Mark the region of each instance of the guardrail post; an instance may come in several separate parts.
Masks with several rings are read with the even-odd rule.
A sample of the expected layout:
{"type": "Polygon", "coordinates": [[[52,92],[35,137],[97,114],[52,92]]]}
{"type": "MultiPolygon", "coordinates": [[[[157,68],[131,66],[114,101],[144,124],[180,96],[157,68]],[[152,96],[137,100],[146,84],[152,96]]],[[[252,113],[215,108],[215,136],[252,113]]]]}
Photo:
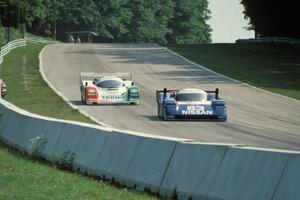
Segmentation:
{"type": "Polygon", "coordinates": [[[7,45],[8,49],[7,52],[10,52],[11,48],[11,46],[10,41],[7,45]]]}

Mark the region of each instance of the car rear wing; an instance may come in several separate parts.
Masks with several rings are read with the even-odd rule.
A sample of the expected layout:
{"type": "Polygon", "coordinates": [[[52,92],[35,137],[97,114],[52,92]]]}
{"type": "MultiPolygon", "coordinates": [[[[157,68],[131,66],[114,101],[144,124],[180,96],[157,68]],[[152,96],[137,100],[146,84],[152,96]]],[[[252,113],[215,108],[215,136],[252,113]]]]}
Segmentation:
{"type": "MultiPolygon", "coordinates": [[[[164,98],[166,97],[167,93],[172,93],[176,92],[175,93],[179,91],[180,90],[172,90],[165,88],[162,90],[158,90],[157,89],[156,94],[157,99],[159,96],[159,94],[163,93],[164,94],[164,98]]],[[[206,93],[210,93],[215,94],[215,99],[218,99],[219,97],[219,88],[217,88],[213,91],[205,91],[206,93]]]]}
{"type": "Polygon", "coordinates": [[[213,91],[205,91],[206,93],[210,93],[215,94],[215,99],[219,99],[219,88],[217,88],[213,91]]]}
{"type": "Polygon", "coordinates": [[[121,72],[115,73],[102,73],[86,72],[81,72],[80,75],[80,80],[83,81],[91,81],[96,79],[98,80],[106,76],[111,76],[118,77],[124,80],[132,80],[132,74],[130,73],[121,72]]]}
{"type": "Polygon", "coordinates": [[[169,93],[175,93],[179,91],[180,90],[175,89],[177,90],[173,89],[172,90],[165,88],[162,90],[157,90],[156,93],[156,99],[158,99],[160,94],[163,94],[163,98],[166,98],[168,92],[169,93]]]}

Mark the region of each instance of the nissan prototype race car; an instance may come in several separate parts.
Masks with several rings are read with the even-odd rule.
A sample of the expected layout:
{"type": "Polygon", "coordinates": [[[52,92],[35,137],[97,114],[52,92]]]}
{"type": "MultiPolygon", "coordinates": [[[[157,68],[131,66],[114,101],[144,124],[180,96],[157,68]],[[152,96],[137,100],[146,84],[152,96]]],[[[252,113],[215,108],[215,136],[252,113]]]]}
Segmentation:
{"type": "Polygon", "coordinates": [[[135,85],[131,79],[131,73],[91,73],[83,72],[79,75],[81,75],[81,84],[80,88],[81,94],[81,99],[84,104],[127,104],[125,103],[132,104],[139,104],[139,88],[135,85]]]}
{"type": "Polygon", "coordinates": [[[227,110],[225,101],[219,97],[219,91],[218,87],[215,91],[206,91],[199,89],[190,89],[190,88],[179,90],[169,90],[165,89],[160,91],[156,91],[156,99],[158,107],[158,116],[164,120],[188,120],[211,119],[216,119],[220,121],[227,121],[227,110]]]}
{"type": "Polygon", "coordinates": [[[7,87],[5,83],[0,79],[0,98],[4,98],[6,96],[7,92],[7,87]]]}

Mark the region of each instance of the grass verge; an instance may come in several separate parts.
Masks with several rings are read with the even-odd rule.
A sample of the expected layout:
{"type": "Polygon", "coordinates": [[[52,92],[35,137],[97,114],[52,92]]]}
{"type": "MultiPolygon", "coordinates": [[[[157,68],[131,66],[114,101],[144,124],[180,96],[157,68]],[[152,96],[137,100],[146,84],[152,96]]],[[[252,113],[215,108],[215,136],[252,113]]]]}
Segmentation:
{"type": "MultiPolygon", "coordinates": [[[[32,159],[29,155],[24,155],[16,151],[11,149],[0,143],[0,199],[12,200],[19,199],[28,199],[32,200],[39,199],[101,199],[105,200],[126,199],[140,200],[149,199],[156,199],[154,197],[128,190],[125,188],[118,188],[98,180],[93,179],[73,172],[57,169],[56,165],[51,165],[40,160],[32,159]]],[[[64,119],[75,120],[85,122],[93,122],[72,109],[46,85],[39,73],[38,54],[44,45],[30,45],[28,46],[15,49],[5,57],[4,62],[0,67],[0,76],[8,86],[9,91],[7,100],[22,108],[31,112],[47,116],[64,119]]]]}
{"type": "Polygon", "coordinates": [[[74,110],[65,103],[63,99],[57,96],[55,92],[51,90],[43,80],[39,72],[39,65],[38,54],[45,45],[39,44],[37,45],[30,45],[25,47],[21,47],[14,50],[6,56],[2,65],[1,66],[0,76],[7,85],[8,91],[7,100],[19,107],[31,112],[45,116],[57,118],[84,122],[89,123],[96,123],[81,114],[78,111],[74,110]]]}
{"type": "Polygon", "coordinates": [[[11,200],[15,200],[20,199],[24,200],[47,199],[79,199],[98,199],[105,200],[128,199],[137,200],[156,199],[145,194],[138,193],[128,190],[125,188],[117,188],[107,184],[101,180],[97,180],[72,172],[58,169],[54,166],[43,163],[40,161],[31,159],[27,156],[22,154],[7,147],[0,143],[0,199],[11,200]]]}
{"type": "Polygon", "coordinates": [[[257,87],[276,93],[300,100],[300,48],[296,48],[284,45],[268,44],[206,44],[204,45],[167,45],[166,47],[194,62],[204,66],[217,72],[257,87]]]}

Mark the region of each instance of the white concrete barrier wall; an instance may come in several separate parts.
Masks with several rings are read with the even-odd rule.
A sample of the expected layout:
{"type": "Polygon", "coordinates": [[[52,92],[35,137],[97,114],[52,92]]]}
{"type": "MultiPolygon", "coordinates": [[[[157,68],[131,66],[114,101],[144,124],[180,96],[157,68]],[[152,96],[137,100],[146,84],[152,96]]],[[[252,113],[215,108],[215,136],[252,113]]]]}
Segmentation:
{"type": "MultiPolygon", "coordinates": [[[[136,189],[140,191],[146,188],[150,191],[157,193],[159,192],[159,187],[163,179],[164,175],[169,163],[175,148],[177,141],[165,140],[160,139],[156,138],[142,137],[137,137],[138,140],[136,144],[132,155],[130,161],[125,169],[124,174],[121,176],[125,177],[125,184],[131,187],[135,187],[136,189]]],[[[118,133],[118,138],[121,135],[125,135],[123,132],[118,133]]]]}
{"type": "Polygon", "coordinates": [[[14,112],[7,109],[4,106],[0,105],[0,125],[1,123],[0,130],[0,137],[3,133],[4,135],[4,130],[6,126],[10,126],[7,124],[10,123],[6,120],[8,120],[9,113],[12,112],[14,112]]]}
{"type": "Polygon", "coordinates": [[[1,132],[0,135],[4,142],[15,148],[17,148],[21,150],[21,151],[25,151],[26,150],[22,145],[22,143],[24,139],[24,131],[21,135],[19,130],[22,130],[26,117],[18,113],[14,112],[10,110],[4,114],[0,113],[1,117],[2,118],[0,119],[4,118],[3,122],[1,119],[1,132]]]}
{"type": "Polygon", "coordinates": [[[290,156],[288,153],[283,153],[267,151],[259,151],[252,149],[233,148],[229,148],[226,153],[220,166],[216,177],[213,184],[206,195],[215,199],[235,199],[244,200],[249,199],[262,200],[271,199],[276,191],[281,179],[283,173],[284,173],[287,162],[290,156]]]}
{"type": "Polygon", "coordinates": [[[287,165],[284,174],[282,174],[282,178],[273,199],[276,200],[299,200],[300,198],[300,155],[298,154],[294,154],[290,156],[290,157],[287,165]]]}
{"type": "Polygon", "coordinates": [[[79,125],[64,123],[63,127],[62,128],[61,133],[57,139],[57,141],[55,146],[52,152],[52,156],[56,157],[58,159],[56,160],[61,160],[66,161],[65,159],[69,160],[69,162],[73,163],[73,161],[78,143],[86,127],[79,125]]]}
{"type": "Polygon", "coordinates": [[[278,200],[282,199],[293,200],[299,199],[300,177],[300,153],[235,147],[228,145],[189,143],[183,142],[186,140],[159,137],[143,134],[138,134],[127,131],[121,131],[87,124],[54,119],[40,116],[24,111],[1,99],[0,100],[0,139],[11,146],[30,153],[42,156],[49,160],[71,165],[74,169],[92,175],[100,176],[140,190],[148,189],[153,192],[158,192],[163,196],[172,196],[176,194],[180,199],[211,199],[215,200],[230,199],[253,199],[260,200],[271,199],[278,200]]]}
{"type": "Polygon", "coordinates": [[[248,148],[240,148],[218,145],[192,144],[177,144],[172,160],[167,170],[166,175],[160,188],[160,193],[164,196],[171,197],[175,195],[180,199],[197,199],[230,200],[234,199],[245,200],[249,200],[253,199],[257,200],[274,199],[274,197],[281,199],[299,199],[300,177],[300,156],[299,152],[287,152],[248,148]]]}
{"type": "Polygon", "coordinates": [[[107,140],[111,133],[111,131],[104,132],[101,134],[99,134],[99,130],[95,129],[85,129],[75,151],[75,155],[73,164],[73,168],[76,170],[80,171],[89,175],[96,175],[96,171],[97,167],[96,164],[101,155],[102,152],[107,140]]]}
{"type": "Polygon", "coordinates": [[[166,169],[168,165],[177,142],[186,141],[182,139],[160,138],[145,134],[138,134],[129,131],[125,132],[97,126],[52,119],[32,114],[17,108],[11,104],[2,100],[0,106],[1,122],[0,137],[6,143],[22,151],[40,155],[51,161],[58,162],[62,164],[71,164],[74,169],[92,175],[96,175],[142,190],[146,188],[154,192],[158,192],[166,169]]]}
{"type": "Polygon", "coordinates": [[[128,135],[124,134],[120,134],[112,132],[107,139],[103,147],[102,151],[97,159],[95,165],[96,174],[106,178],[110,180],[114,179],[114,180],[124,184],[125,180],[124,176],[127,166],[128,166],[134,152],[139,139],[137,136],[128,135]]]}
{"type": "Polygon", "coordinates": [[[217,176],[220,167],[223,160],[228,147],[221,145],[214,145],[196,144],[198,143],[191,144],[185,143],[187,144],[177,144],[177,145],[163,181],[160,187],[160,193],[164,196],[171,197],[176,195],[180,199],[187,199],[191,197],[193,198],[200,199],[200,197],[205,200],[205,196],[211,188],[217,176]]]}
{"type": "MultiPolygon", "coordinates": [[[[38,148],[37,150],[40,155],[50,161],[55,159],[53,153],[54,151],[55,153],[55,149],[63,129],[64,125],[64,123],[53,121],[46,121],[45,125],[44,123],[44,128],[42,132],[36,136],[41,138],[41,142],[40,143],[37,147],[38,148]]],[[[37,138],[33,136],[31,139],[35,138],[37,138]]],[[[33,147],[30,148],[33,149],[33,147]]]]}
{"type": "MultiPolygon", "coordinates": [[[[21,115],[24,119],[18,129],[15,135],[16,138],[18,138],[17,142],[19,146],[28,152],[32,151],[35,149],[36,151],[40,151],[42,147],[40,139],[43,135],[43,131],[47,122],[47,121],[30,117],[27,117],[23,115],[21,115]],[[20,132],[24,132],[21,135],[20,132]],[[22,137],[19,136],[22,135],[22,137]]],[[[10,134],[12,133],[7,133],[10,134]]]]}

